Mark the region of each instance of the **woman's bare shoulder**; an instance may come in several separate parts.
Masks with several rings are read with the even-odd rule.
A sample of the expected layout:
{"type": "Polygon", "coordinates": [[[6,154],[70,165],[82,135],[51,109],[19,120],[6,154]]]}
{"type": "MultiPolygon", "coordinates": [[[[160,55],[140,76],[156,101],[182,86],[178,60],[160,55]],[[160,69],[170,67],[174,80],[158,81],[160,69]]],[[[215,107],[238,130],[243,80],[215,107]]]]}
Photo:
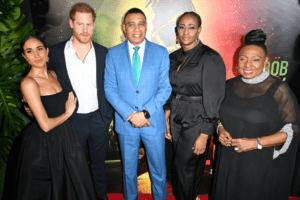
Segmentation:
{"type": "Polygon", "coordinates": [[[27,76],[25,76],[21,82],[20,84],[21,86],[21,90],[24,91],[22,90],[27,90],[38,89],[39,88],[38,84],[34,78],[27,76]]]}
{"type": "Polygon", "coordinates": [[[57,78],[57,76],[54,70],[49,70],[47,71],[51,73],[50,74],[56,78],[57,78]]]}

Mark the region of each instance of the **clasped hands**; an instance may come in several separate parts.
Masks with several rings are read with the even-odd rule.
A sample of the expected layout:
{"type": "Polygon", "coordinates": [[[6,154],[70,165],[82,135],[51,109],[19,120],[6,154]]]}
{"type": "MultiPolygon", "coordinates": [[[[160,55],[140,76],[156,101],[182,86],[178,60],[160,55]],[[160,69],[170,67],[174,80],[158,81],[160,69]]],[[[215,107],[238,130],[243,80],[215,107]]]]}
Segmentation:
{"type": "Polygon", "coordinates": [[[218,139],[222,145],[228,147],[232,146],[237,153],[245,152],[257,149],[257,139],[255,138],[241,138],[233,139],[229,133],[227,132],[223,126],[220,126],[218,131],[219,135],[218,139]]]}
{"type": "Polygon", "coordinates": [[[151,124],[149,120],[145,118],[144,113],[142,112],[134,112],[136,113],[132,113],[126,120],[127,121],[129,121],[132,125],[133,126],[136,128],[149,127],[151,124]]]}

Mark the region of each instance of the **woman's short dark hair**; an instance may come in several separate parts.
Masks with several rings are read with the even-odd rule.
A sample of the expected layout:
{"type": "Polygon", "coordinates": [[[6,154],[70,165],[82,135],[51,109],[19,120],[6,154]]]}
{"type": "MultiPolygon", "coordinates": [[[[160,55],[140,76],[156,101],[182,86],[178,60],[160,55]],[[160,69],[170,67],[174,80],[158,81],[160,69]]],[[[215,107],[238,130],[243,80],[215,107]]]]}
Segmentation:
{"type": "Polygon", "coordinates": [[[198,23],[198,27],[201,27],[202,23],[202,21],[200,15],[192,11],[190,12],[186,12],[179,16],[176,22],[176,27],[180,26],[179,25],[179,23],[182,17],[189,14],[192,15],[197,19],[198,23]]]}
{"type": "Polygon", "coordinates": [[[248,32],[245,37],[245,42],[244,46],[253,45],[254,45],[258,46],[262,48],[266,56],[267,54],[267,48],[265,44],[267,38],[265,33],[264,33],[262,29],[256,29],[248,32]]]}
{"type": "Polygon", "coordinates": [[[20,45],[22,53],[24,54],[25,50],[24,52],[24,45],[29,39],[34,38],[40,41],[46,49],[48,48],[46,44],[43,39],[38,36],[34,35],[30,35],[26,36],[21,40],[20,45]]]}
{"type": "Polygon", "coordinates": [[[131,9],[127,11],[123,19],[123,24],[125,24],[126,19],[129,13],[130,14],[137,14],[137,13],[141,14],[145,17],[145,21],[146,21],[146,17],[143,11],[138,8],[131,8],[131,9]]]}

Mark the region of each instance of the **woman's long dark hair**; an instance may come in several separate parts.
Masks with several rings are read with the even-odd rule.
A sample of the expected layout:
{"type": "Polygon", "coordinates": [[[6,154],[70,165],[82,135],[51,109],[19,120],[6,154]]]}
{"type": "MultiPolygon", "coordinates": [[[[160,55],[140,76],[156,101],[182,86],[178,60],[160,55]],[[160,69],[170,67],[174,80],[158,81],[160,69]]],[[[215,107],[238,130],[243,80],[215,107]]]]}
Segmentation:
{"type": "Polygon", "coordinates": [[[25,43],[29,40],[29,39],[34,38],[40,41],[46,49],[48,48],[46,44],[43,39],[42,40],[39,36],[33,35],[30,35],[26,36],[21,40],[20,45],[23,55],[24,53],[24,48],[23,48],[25,43]]]}

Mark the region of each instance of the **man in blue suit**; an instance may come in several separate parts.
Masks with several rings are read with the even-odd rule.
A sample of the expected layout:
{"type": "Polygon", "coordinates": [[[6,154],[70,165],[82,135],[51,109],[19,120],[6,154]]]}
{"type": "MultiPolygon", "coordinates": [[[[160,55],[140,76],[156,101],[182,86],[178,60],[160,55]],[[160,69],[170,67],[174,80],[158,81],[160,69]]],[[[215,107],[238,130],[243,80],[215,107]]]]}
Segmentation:
{"type": "Polygon", "coordinates": [[[153,197],[156,200],[161,200],[166,199],[166,176],[165,153],[165,142],[164,135],[166,128],[163,106],[170,95],[172,90],[169,81],[169,57],[166,49],[145,39],[147,27],[146,16],[140,9],[132,8],[125,14],[122,26],[123,31],[128,40],[121,44],[109,49],[106,58],[106,63],[104,79],[104,83],[105,95],[107,99],[116,110],[115,119],[115,128],[118,133],[121,150],[123,167],[124,197],[128,200],[132,200],[137,199],[137,170],[140,139],[142,139],[146,149],[146,153],[151,176],[153,197]]]}

